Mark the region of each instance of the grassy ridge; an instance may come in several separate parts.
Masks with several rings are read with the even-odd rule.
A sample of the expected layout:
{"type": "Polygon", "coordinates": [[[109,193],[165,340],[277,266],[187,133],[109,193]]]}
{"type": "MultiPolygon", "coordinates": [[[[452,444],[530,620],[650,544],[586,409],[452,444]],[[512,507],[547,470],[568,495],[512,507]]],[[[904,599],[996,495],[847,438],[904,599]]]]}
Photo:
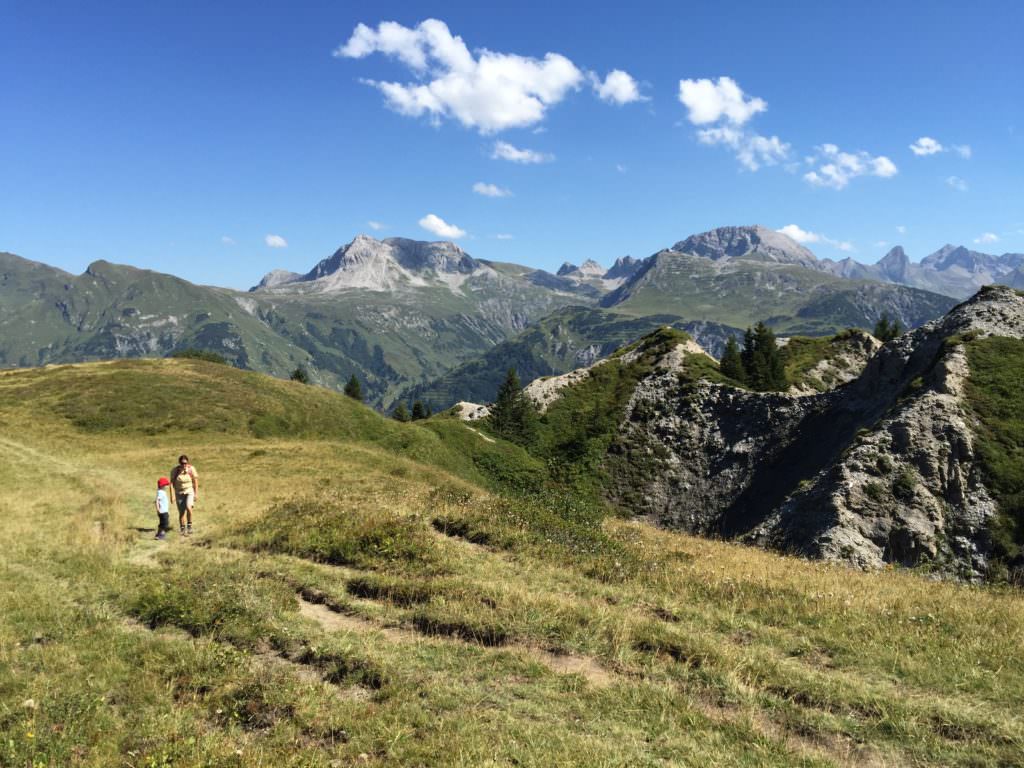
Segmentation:
{"type": "Polygon", "coordinates": [[[1012,568],[1024,571],[1024,385],[1024,341],[1005,337],[990,337],[968,341],[966,345],[971,371],[966,390],[968,403],[978,417],[977,448],[988,487],[992,490],[999,506],[999,516],[994,528],[997,553],[1012,568]]]}
{"type": "MultiPolygon", "coordinates": [[[[137,386],[103,387],[108,365],[0,375],[0,464],[6,491],[0,501],[0,763],[13,765],[156,766],[215,765],[629,765],[1013,765],[1023,749],[1024,604],[1018,592],[937,583],[896,571],[868,574],[659,531],[641,523],[595,519],[588,505],[497,496],[469,479],[480,467],[471,459],[443,467],[448,433],[388,422],[353,403],[317,404],[320,393],[283,382],[262,383],[230,369],[223,390],[201,362],[137,363],[137,386]],[[152,542],[151,485],[182,448],[195,457],[203,482],[195,539],[152,542]],[[187,430],[146,431],[165,385],[179,398],[232,397],[233,407],[187,430]],[[310,407],[316,415],[291,414],[292,432],[256,438],[243,407],[273,412],[277,393],[289,408],[310,407]],[[76,421],[59,405],[75,385],[87,393],[76,405],[112,409],[111,425],[76,421]],[[383,439],[393,428],[416,437],[403,454],[383,439]],[[112,400],[144,396],[157,398],[139,408],[112,400]]],[[[487,441],[455,424],[457,441],[487,441]]]]}
{"type": "Polygon", "coordinates": [[[528,486],[544,476],[543,466],[515,445],[487,440],[455,420],[433,421],[425,425],[397,423],[350,399],[326,389],[277,379],[198,360],[125,360],[96,365],[30,370],[0,379],[0,406],[31,412],[38,418],[63,421],[85,434],[115,434],[127,439],[143,437],[176,440],[199,434],[249,436],[260,439],[327,439],[372,445],[401,456],[426,460],[431,465],[469,481],[490,486],[528,486]]]}

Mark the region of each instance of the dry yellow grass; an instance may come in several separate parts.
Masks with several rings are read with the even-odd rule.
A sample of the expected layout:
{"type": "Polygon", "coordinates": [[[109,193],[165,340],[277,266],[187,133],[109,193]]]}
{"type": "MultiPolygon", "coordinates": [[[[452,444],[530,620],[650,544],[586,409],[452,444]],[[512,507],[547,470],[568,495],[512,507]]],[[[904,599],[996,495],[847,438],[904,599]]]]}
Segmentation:
{"type": "MultiPolygon", "coordinates": [[[[660,531],[641,523],[609,519],[604,525],[609,542],[650,567],[618,575],[613,562],[590,577],[570,544],[537,542],[504,527],[495,496],[432,464],[356,441],[255,437],[222,432],[82,431],[57,410],[52,393],[36,400],[11,394],[40,380],[10,372],[0,377],[0,515],[0,763],[14,765],[420,765],[1013,765],[1024,749],[1024,600],[1014,591],[953,585],[898,571],[869,574],[660,531]],[[185,451],[202,474],[195,538],[153,542],[155,481],[185,451]],[[434,530],[438,517],[492,528],[485,547],[434,530]],[[290,508],[345,518],[334,539],[285,516],[290,508]],[[332,564],[311,552],[349,552],[339,530],[371,543],[355,563],[332,564]],[[316,600],[320,613],[303,612],[298,592],[316,600]],[[287,531],[290,549],[260,533],[287,531]],[[439,486],[467,490],[470,498],[434,493],[439,486]]],[[[188,368],[197,385],[210,386],[209,374],[188,368]]],[[[147,370],[147,386],[160,386],[161,377],[147,370]]]]}

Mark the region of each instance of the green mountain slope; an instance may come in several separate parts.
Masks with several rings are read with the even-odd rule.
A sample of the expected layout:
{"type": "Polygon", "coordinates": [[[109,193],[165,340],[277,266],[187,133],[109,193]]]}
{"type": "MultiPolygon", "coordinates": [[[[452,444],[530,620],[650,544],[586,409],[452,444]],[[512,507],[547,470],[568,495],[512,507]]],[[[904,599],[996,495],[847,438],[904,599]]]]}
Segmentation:
{"type": "Polygon", "coordinates": [[[716,260],[667,250],[651,256],[644,268],[618,289],[602,299],[601,306],[625,314],[636,316],[664,313],[689,318],[699,318],[736,327],[745,327],[761,320],[768,322],[779,334],[830,335],[848,327],[872,327],[884,312],[900,320],[904,327],[915,327],[948,311],[957,302],[952,298],[908,287],[864,281],[849,280],[797,265],[742,258],[716,260]]]}
{"type": "Polygon", "coordinates": [[[125,357],[161,356],[178,349],[196,347],[216,352],[238,366],[286,377],[297,365],[307,366],[314,381],[338,388],[353,374],[359,377],[369,402],[387,406],[396,390],[439,376],[460,363],[483,352],[559,306],[589,300],[583,296],[538,285],[531,277],[499,272],[471,276],[454,289],[444,285],[427,285],[395,291],[350,289],[327,292],[245,292],[195,285],[176,277],[98,261],[79,277],[9,254],[0,254],[0,365],[23,366],[125,357]]]}
{"type": "Polygon", "coordinates": [[[453,369],[434,381],[410,389],[404,396],[408,400],[422,399],[438,411],[460,401],[484,403],[492,401],[509,367],[514,367],[523,383],[545,376],[555,375],[592,364],[626,344],[663,326],[685,329],[697,337],[711,352],[717,352],[730,334],[741,335],[740,329],[713,323],[688,322],[677,316],[668,314],[631,317],[600,309],[581,307],[565,307],[538,321],[518,335],[497,345],[478,358],[453,369]]]}

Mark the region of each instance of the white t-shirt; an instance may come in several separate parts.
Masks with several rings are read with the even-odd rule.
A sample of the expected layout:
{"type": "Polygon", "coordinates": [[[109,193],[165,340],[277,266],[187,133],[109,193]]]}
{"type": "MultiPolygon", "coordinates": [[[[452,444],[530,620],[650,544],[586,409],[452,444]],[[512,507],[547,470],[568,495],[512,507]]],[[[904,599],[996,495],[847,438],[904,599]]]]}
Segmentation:
{"type": "Polygon", "coordinates": [[[169,513],[169,499],[166,491],[162,488],[157,490],[156,499],[159,514],[165,514],[169,513]]]}

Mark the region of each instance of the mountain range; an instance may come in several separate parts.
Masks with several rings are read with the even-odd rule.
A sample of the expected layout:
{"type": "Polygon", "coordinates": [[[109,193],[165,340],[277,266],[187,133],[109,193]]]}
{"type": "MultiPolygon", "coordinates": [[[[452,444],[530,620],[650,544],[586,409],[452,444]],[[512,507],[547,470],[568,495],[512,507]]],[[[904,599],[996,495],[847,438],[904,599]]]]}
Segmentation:
{"type": "MultiPolygon", "coordinates": [[[[827,335],[849,326],[871,327],[883,313],[911,328],[945,313],[954,303],[952,286],[943,294],[903,284],[894,278],[946,287],[994,276],[1013,282],[1020,277],[1020,255],[991,256],[947,248],[918,265],[895,269],[896,257],[869,266],[823,260],[783,234],[760,227],[725,227],[689,237],[645,259],[622,257],[607,271],[593,260],[565,264],[555,273],[511,263],[475,259],[454,243],[360,236],[302,274],[275,269],[247,292],[192,284],[177,277],[100,261],[78,276],[7,253],[0,254],[0,365],[21,366],[121,357],[162,355],[191,346],[217,352],[236,365],[283,376],[304,365],[314,381],[337,388],[353,374],[361,380],[368,400],[381,408],[426,389],[449,392],[436,405],[461,392],[450,384],[461,365],[492,372],[502,367],[512,349],[497,345],[513,343],[530,374],[562,373],[610,350],[629,334],[665,324],[687,329],[713,352],[720,349],[726,337],[761,319],[783,334],[827,335]]],[[[472,386],[474,397],[495,383],[485,376],[472,386]]]]}

